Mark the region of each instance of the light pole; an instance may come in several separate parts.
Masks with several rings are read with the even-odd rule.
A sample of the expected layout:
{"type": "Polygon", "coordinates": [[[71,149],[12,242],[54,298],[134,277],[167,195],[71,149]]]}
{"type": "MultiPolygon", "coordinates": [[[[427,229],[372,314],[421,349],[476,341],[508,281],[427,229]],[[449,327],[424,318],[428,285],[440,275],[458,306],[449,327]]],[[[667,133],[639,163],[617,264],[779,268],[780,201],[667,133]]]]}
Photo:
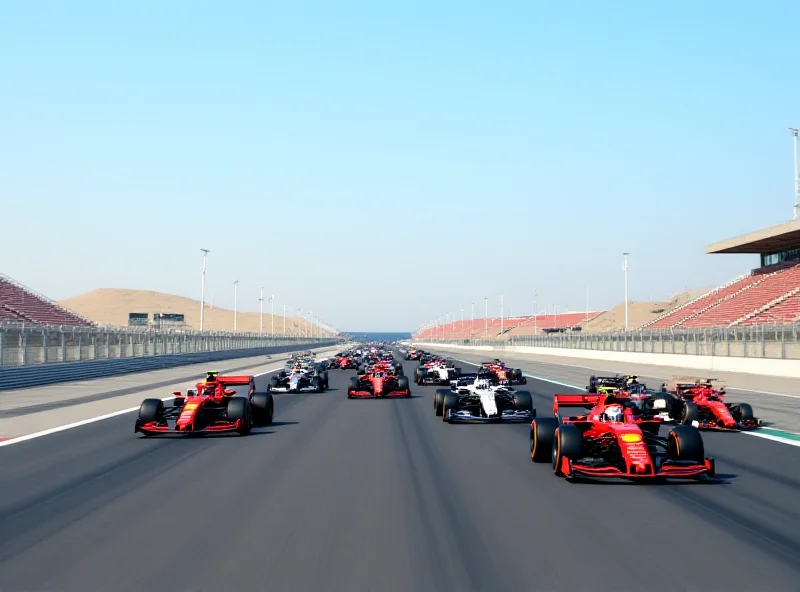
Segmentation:
{"type": "Polygon", "coordinates": [[[472,311],[471,316],[470,335],[471,337],[474,332],[474,328],[475,312],[475,304],[476,303],[472,302],[471,311],[472,311]]]}
{"type": "Polygon", "coordinates": [[[286,305],[284,302],[283,307],[283,336],[286,337],[286,305]]]}
{"type": "Polygon", "coordinates": [[[271,294],[270,298],[271,310],[271,335],[275,336],[274,335],[274,304],[275,296],[271,294]]]}
{"type": "Polygon", "coordinates": [[[260,332],[259,330],[260,335],[263,334],[263,287],[261,287],[260,290],[260,295],[259,299],[260,305],[260,332]]]}
{"type": "Polygon", "coordinates": [[[624,308],[625,306],[624,322],[625,330],[628,331],[628,257],[630,253],[626,252],[623,253],[624,259],[623,267],[624,277],[624,308]]]}
{"type": "Polygon", "coordinates": [[[794,219],[798,220],[798,213],[800,209],[800,174],[798,171],[798,134],[800,131],[796,128],[788,128],[791,130],[794,140],[794,162],[795,184],[795,192],[794,219]]]}
{"type": "Polygon", "coordinates": [[[488,339],[488,297],[484,297],[485,303],[485,339],[488,339]]]}
{"type": "Polygon", "coordinates": [[[501,316],[501,330],[500,334],[502,335],[504,331],[504,294],[502,293],[500,294],[501,316]]]}
{"type": "Polygon", "coordinates": [[[238,279],[234,283],[234,332],[238,331],[237,330],[237,306],[238,284],[238,279]]]}
{"type": "Polygon", "coordinates": [[[201,276],[201,299],[200,322],[200,331],[202,332],[204,328],[204,289],[206,270],[206,258],[210,250],[206,249],[200,249],[203,254],[203,262],[201,276]]]}

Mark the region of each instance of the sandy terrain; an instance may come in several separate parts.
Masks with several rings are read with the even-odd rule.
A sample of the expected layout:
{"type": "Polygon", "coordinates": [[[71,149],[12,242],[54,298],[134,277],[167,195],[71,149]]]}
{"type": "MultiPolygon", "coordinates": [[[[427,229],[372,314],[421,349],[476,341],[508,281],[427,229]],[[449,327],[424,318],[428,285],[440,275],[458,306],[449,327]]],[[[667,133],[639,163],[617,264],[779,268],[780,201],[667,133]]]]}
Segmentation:
{"type": "MultiPolygon", "coordinates": [[[[101,325],[127,326],[129,312],[149,313],[151,321],[154,313],[184,313],[187,325],[192,329],[199,330],[200,320],[200,301],[193,299],[151,291],[103,288],[92,291],[82,295],[58,301],[59,305],[63,306],[101,325]]],[[[234,331],[234,311],[210,306],[206,302],[204,317],[204,329],[215,331],[234,331]]],[[[239,332],[259,332],[259,312],[237,312],[237,328],[239,332]]],[[[305,330],[308,323],[289,317],[286,321],[286,330],[289,334],[305,330]]],[[[271,329],[270,304],[265,296],[263,322],[264,332],[269,333],[271,329]]],[[[274,319],[275,333],[279,334],[283,332],[283,317],[277,314],[279,306],[275,305],[276,313],[274,319]]]]}

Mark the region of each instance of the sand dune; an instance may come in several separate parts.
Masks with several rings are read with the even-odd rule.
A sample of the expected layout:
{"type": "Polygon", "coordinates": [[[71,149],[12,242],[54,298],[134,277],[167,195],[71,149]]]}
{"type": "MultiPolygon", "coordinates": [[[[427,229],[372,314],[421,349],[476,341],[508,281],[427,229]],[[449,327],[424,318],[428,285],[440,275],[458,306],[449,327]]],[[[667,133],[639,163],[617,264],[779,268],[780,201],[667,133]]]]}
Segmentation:
{"type": "MultiPolygon", "coordinates": [[[[682,293],[665,302],[628,302],[628,326],[632,329],[638,328],[666,312],[684,304],[697,296],[696,290],[691,290],[682,293]]],[[[583,325],[583,331],[592,332],[604,332],[624,329],[625,313],[624,302],[621,303],[609,310],[595,317],[583,325]]]]}
{"type": "MultiPolygon", "coordinates": [[[[151,291],[103,288],[92,291],[82,295],[58,301],[59,305],[63,306],[101,325],[128,326],[128,313],[149,313],[151,320],[154,313],[173,313],[184,314],[189,329],[200,330],[200,301],[193,299],[151,291]]],[[[214,331],[234,331],[234,311],[216,307],[211,307],[206,302],[204,314],[204,329],[214,331]]],[[[237,331],[259,333],[259,312],[237,312],[237,331]]],[[[307,329],[309,323],[288,316],[286,320],[286,330],[290,335],[307,329]]],[[[264,306],[263,328],[265,333],[271,333],[271,322],[269,301],[265,299],[264,306]]],[[[276,314],[274,318],[275,334],[283,334],[283,316],[276,314]]]]}

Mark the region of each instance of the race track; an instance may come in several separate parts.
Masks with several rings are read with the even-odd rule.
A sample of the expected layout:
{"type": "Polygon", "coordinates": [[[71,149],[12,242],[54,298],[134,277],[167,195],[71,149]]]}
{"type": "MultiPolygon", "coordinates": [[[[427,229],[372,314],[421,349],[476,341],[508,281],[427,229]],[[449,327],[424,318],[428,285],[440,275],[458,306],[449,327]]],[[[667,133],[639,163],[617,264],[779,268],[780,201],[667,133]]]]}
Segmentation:
{"type": "MultiPolygon", "coordinates": [[[[572,484],[555,477],[548,465],[533,465],[528,454],[528,425],[447,425],[433,415],[432,387],[412,387],[413,398],[405,400],[347,400],[345,384],[354,371],[330,371],[331,389],[324,394],[276,395],[276,424],[247,436],[180,439],[147,439],[133,433],[134,413],[0,448],[0,590],[320,590],[353,591],[464,590],[521,591],[544,590],[797,590],[800,573],[800,448],[739,434],[704,434],[707,454],[717,457],[718,482],[666,484],[572,484]]],[[[551,414],[551,395],[566,388],[531,378],[528,385],[541,416],[551,414]]],[[[406,362],[406,375],[413,375],[414,362],[406,362]]]]}

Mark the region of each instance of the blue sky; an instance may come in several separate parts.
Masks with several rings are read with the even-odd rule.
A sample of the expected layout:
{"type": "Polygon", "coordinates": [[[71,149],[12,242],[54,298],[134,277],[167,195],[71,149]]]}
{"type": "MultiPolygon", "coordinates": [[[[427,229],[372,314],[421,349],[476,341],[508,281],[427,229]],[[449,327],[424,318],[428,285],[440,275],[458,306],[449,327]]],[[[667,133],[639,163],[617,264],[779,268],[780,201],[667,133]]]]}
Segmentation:
{"type": "Polygon", "coordinates": [[[259,285],[277,301],[310,310],[345,330],[405,331],[436,315],[491,298],[491,314],[499,314],[499,292],[516,313],[532,313],[534,289],[539,303],[583,310],[588,286],[591,309],[612,307],[622,299],[622,251],[631,251],[630,286],[632,300],[661,299],[688,287],[715,286],[758,265],[755,256],[705,256],[703,245],[790,219],[793,200],[791,126],[800,126],[800,53],[797,40],[799,2],[237,2],[53,2],[4,2],[0,7],[0,189],[5,219],[0,271],[56,299],[102,287],[149,289],[199,298],[200,247],[211,248],[207,281],[216,306],[233,306],[233,281],[239,279],[239,309],[257,310],[259,285]]]}

